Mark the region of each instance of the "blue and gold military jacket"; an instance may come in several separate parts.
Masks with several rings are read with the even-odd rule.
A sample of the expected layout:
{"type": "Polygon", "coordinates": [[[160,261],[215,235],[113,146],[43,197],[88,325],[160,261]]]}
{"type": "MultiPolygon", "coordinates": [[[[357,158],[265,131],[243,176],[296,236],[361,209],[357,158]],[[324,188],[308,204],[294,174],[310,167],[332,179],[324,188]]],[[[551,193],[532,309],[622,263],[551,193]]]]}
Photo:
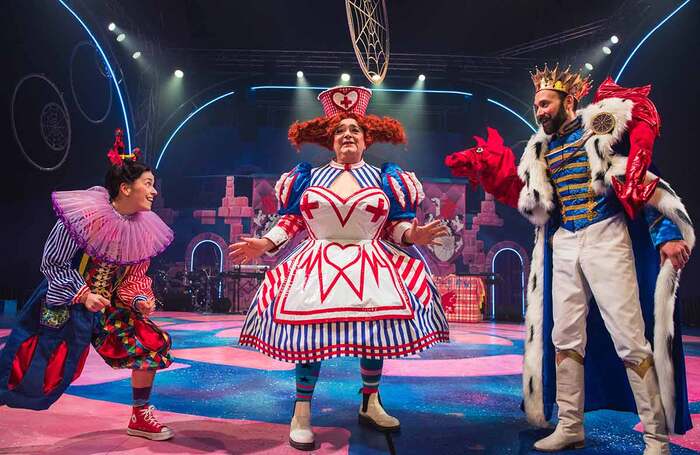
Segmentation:
{"type": "MultiPolygon", "coordinates": [[[[584,144],[590,137],[583,128],[581,115],[565,127],[562,134],[551,139],[544,157],[547,165],[547,170],[554,188],[561,227],[573,232],[623,212],[622,208],[611,188],[599,195],[592,189],[592,179],[590,162],[584,144]]],[[[643,210],[643,214],[648,224],[653,244],[657,247],[668,241],[682,239],[681,233],[677,226],[652,206],[647,205],[643,210]]]]}

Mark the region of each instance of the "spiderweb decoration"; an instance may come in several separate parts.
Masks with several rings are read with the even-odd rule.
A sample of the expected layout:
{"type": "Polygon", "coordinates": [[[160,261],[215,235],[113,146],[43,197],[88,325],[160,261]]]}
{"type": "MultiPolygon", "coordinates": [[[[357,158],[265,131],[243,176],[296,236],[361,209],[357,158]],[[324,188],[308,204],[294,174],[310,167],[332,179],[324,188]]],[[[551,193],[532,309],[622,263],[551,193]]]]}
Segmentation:
{"type": "Polygon", "coordinates": [[[45,105],[41,112],[40,127],[42,137],[48,147],[57,152],[63,151],[67,146],[69,136],[68,129],[70,126],[66,115],[62,108],[56,102],[52,102],[45,105]]]}
{"type": "Polygon", "coordinates": [[[370,82],[374,84],[380,84],[384,79],[388,70],[389,58],[389,35],[388,18],[384,0],[346,0],[346,7],[348,22],[351,38],[356,56],[363,72],[370,82]]]}

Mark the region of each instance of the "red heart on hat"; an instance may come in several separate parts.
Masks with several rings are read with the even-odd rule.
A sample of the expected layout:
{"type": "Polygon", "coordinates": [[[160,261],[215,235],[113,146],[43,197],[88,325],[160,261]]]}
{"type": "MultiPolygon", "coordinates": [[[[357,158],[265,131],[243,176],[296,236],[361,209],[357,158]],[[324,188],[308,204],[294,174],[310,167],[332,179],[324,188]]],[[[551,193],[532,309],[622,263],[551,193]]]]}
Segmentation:
{"type": "Polygon", "coordinates": [[[337,106],[343,110],[348,111],[353,108],[359,99],[359,95],[357,91],[352,90],[345,93],[337,92],[333,94],[332,99],[333,103],[337,106]]]}

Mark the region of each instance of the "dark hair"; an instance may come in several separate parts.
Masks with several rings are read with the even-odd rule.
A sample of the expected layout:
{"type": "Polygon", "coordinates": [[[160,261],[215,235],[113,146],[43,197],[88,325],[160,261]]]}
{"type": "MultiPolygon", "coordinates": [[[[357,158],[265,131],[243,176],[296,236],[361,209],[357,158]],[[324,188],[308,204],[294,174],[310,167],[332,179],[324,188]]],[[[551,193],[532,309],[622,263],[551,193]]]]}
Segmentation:
{"type": "MultiPolygon", "coordinates": [[[[557,91],[556,92],[559,96],[561,102],[563,107],[563,105],[565,100],[568,95],[569,97],[569,95],[563,92],[557,91]]],[[[578,107],[578,101],[572,94],[573,104],[573,111],[576,111],[578,107]]]]}
{"type": "Polygon", "coordinates": [[[118,196],[121,183],[130,184],[134,182],[145,172],[153,171],[143,163],[130,160],[124,160],[123,164],[119,165],[111,165],[105,176],[105,187],[109,193],[110,200],[114,200],[118,196]]]}

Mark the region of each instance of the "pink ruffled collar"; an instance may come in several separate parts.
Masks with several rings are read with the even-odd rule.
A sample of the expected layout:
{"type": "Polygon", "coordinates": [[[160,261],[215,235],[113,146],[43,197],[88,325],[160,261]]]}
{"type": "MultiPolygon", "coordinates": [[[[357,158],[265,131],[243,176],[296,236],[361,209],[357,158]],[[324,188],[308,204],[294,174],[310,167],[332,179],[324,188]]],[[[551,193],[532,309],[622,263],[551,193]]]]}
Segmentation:
{"type": "Polygon", "coordinates": [[[86,190],[52,192],[52,202],[54,210],[65,226],[71,236],[88,255],[94,258],[116,264],[123,265],[139,263],[158,255],[171,243],[174,237],[173,231],[153,212],[147,211],[125,216],[118,213],[110,203],[107,189],[97,186],[86,190]]]}

